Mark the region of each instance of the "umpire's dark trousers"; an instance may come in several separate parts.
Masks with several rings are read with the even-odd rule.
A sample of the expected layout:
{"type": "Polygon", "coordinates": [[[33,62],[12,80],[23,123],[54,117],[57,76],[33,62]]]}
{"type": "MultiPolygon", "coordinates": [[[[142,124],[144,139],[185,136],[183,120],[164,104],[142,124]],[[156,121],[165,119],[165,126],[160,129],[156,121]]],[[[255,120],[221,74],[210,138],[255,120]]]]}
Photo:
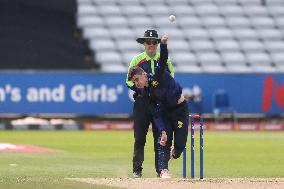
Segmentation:
{"type": "MultiPolygon", "coordinates": [[[[135,100],[134,105],[133,111],[134,123],[134,136],[135,140],[134,144],[133,163],[133,172],[142,172],[142,166],[144,159],[144,148],[146,141],[146,137],[150,123],[152,122],[153,124],[148,98],[140,95],[138,95],[135,100]]],[[[158,129],[154,126],[152,126],[154,141],[155,160],[155,164],[156,172],[159,173],[158,164],[158,142],[159,134],[158,129]]]]}

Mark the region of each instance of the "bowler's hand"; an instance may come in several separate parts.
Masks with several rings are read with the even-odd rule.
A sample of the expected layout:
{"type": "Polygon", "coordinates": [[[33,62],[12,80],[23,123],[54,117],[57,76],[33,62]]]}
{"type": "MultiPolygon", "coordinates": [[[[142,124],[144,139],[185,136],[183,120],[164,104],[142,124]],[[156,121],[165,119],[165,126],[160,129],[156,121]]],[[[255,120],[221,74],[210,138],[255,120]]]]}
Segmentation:
{"type": "Polygon", "coordinates": [[[161,146],[165,146],[167,141],[167,135],[165,131],[162,131],[160,143],[161,146]]]}
{"type": "Polygon", "coordinates": [[[168,37],[169,36],[166,35],[162,36],[161,41],[162,44],[167,44],[168,42],[168,37]]]}

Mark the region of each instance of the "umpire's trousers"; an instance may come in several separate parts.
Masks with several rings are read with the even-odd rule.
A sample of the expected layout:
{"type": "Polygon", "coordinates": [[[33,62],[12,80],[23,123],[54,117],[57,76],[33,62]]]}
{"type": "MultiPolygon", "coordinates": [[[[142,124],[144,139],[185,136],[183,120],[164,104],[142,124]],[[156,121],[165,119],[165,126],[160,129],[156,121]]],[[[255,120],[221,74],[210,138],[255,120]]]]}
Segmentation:
{"type": "MultiPolygon", "coordinates": [[[[133,163],[133,172],[142,172],[142,166],[144,159],[144,148],[146,141],[146,137],[150,123],[153,122],[152,116],[150,110],[148,98],[140,95],[138,95],[135,100],[134,105],[133,113],[134,119],[134,136],[135,140],[134,144],[133,163]]],[[[155,168],[157,173],[159,173],[158,164],[158,142],[159,134],[158,129],[154,126],[152,125],[153,134],[154,140],[155,162],[155,168]]]]}

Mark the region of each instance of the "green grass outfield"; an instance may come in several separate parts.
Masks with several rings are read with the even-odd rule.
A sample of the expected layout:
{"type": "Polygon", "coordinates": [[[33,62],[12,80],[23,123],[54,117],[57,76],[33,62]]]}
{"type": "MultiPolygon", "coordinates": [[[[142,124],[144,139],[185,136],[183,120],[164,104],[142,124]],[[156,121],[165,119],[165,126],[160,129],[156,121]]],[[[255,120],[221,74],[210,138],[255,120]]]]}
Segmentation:
{"type": "MultiPolygon", "coordinates": [[[[7,142],[21,144],[33,144],[42,147],[46,147],[61,150],[60,152],[44,153],[0,153],[0,189],[32,189],[36,188],[53,189],[80,189],[90,188],[109,189],[112,187],[95,186],[64,180],[64,178],[91,177],[131,177],[132,173],[133,131],[0,131],[0,143],[7,142]],[[12,166],[9,164],[17,164],[17,166],[12,166]]],[[[244,177],[284,177],[284,132],[205,132],[204,137],[205,142],[204,161],[204,174],[205,178],[244,177]]],[[[148,134],[145,157],[143,177],[155,177],[153,145],[152,132],[148,134]]],[[[181,159],[170,162],[170,170],[173,177],[181,177],[182,164],[181,159]]],[[[198,133],[196,133],[196,177],[199,173],[198,145],[199,140],[198,133]]],[[[188,166],[190,156],[188,150],[188,166]]]]}

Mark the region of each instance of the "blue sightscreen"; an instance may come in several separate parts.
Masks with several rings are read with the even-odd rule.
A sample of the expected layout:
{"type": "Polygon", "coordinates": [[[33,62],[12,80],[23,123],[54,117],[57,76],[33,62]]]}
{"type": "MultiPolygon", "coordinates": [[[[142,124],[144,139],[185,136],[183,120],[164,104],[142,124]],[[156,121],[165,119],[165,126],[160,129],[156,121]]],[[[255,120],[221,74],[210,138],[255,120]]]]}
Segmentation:
{"type": "MultiPolygon", "coordinates": [[[[27,73],[19,72],[2,72],[0,75],[0,113],[32,114],[41,113],[69,113],[83,115],[92,115],[122,113],[130,114],[132,110],[131,94],[125,84],[125,74],[109,74],[85,72],[31,72],[27,73]]],[[[203,108],[204,112],[212,112],[212,96],[215,91],[219,89],[223,89],[229,94],[230,104],[238,113],[259,113],[276,114],[283,113],[284,109],[284,78],[283,74],[176,74],[176,78],[184,88],[185,91],[190,91],[195,84],[202,90],[203,108]]]]}

